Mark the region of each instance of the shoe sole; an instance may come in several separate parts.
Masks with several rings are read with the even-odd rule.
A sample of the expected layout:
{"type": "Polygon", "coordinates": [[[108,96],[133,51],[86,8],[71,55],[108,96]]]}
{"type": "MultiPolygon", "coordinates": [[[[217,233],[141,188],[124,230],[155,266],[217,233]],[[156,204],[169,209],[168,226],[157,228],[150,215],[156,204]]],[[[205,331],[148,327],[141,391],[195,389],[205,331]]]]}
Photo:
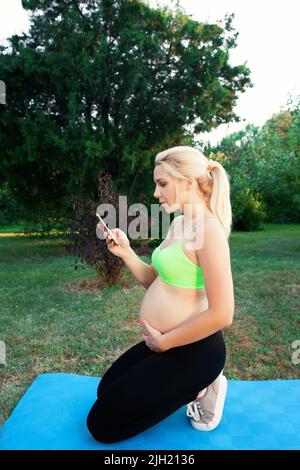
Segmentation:
{"type": "Polygon", "coordinates": [[[227,390],[227,380],[226,378],[223,374],[220,380],[220,387],[217,399],[216,406],[216,413],[215,413],[218,417],[218,419],[214,420],[208,425],[201,423],[198,422],[193,419],[191,419],[191,425],[192,425],[194,429],[201,431],[211,431],[215,429],[219,424],[222,418],[227,390]]]}

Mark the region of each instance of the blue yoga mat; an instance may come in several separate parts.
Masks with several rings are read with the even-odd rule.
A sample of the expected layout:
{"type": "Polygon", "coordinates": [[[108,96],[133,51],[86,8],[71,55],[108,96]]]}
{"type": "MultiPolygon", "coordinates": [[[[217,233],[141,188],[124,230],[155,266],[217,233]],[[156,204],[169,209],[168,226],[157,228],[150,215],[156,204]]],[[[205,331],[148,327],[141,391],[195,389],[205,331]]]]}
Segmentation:
{"type": "Polygon", "coordinates": [[[0,430],[0,449],[5,450],[81,450],[124,449],[137,450],[141,449],[152,450],[192,450],[271,449],[300,449],[300,380],[244,381],[228,380],[228,388],[222,421],[214,431],[202,432],[193,429],[186,414],[186,405],[162,421],[138,435],[116,443],[106,444],[95,441],[86,429],[86,417],[95,399],[99,378],[61,373],[46,373],[38,376],[29,388],[0,430]]]}

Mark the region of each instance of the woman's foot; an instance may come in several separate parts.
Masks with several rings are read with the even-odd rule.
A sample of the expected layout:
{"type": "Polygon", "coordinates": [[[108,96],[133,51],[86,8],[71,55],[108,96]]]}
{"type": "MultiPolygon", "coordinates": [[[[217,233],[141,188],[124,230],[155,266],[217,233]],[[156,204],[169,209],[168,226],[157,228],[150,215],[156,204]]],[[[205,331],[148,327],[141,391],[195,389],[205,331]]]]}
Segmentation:
{"type": "Polygon", "coordinates": [[[191,424],[195,429],[205,431],[210,431],[216,428],[219,424],[221,420],[223,412],[227,388],[227,380],[222,371],[215,381],[199,393],[196,399],[187,405],[187,414],[191,419],[191,424]]]}

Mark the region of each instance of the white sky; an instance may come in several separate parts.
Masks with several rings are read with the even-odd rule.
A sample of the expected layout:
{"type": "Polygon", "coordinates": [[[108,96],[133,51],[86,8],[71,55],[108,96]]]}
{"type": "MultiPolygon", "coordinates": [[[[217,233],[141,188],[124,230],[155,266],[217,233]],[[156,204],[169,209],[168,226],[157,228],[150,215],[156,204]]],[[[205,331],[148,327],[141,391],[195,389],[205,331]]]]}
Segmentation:
{"type": "MultiPolygon", "coordinates": [[[[226,13],[235,13],[233,24],[234,29],[240,33],[237,39],[237,47],[231,51],[230,65],[245,64],[251,69],[251,80],[254,86],[239,96],[235,111],[245,122],[222,125],[215,130],[200,136],[204,141],[210,140],[214,144],[227,134],[238,130],[244,127],[246,123],[252,123],[259,126],[285,106],[290,93],[293,97],[300,95],[300,39],[299,31],[300,15],[300,0],[294,0],[222,0],[179,0],[179,5],[193,18],[199,21],[207,21],[212,22],[223,19],[226,13]]],[[[29,23],[28,16],[21,4],[21,0],[0,0],[0,44],[4,44],[6,37],[28,31],[29,23]]],[[[177,3],[173,0],[147,0],[152,6],[167,5],[172,8],[177,3]]]]}

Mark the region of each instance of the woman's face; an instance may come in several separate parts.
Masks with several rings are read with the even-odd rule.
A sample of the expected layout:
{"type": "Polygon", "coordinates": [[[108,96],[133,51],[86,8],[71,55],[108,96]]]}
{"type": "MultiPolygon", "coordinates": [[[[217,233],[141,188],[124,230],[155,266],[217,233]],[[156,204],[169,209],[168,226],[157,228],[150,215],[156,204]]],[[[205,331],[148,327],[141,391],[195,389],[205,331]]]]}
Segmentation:
{"type": "Polygon", "coordinates": [[[154,181],[156,185],[155,188],[154,197],[159,199],[159,203],[163,206],[166,212],[172,213],[177,209],[179,209],[179,205],[174,203],[176,203],[176,192],[174,180],[172,178],[162,167],[161,165],[157,165],[154,170],[154,181]]]}

